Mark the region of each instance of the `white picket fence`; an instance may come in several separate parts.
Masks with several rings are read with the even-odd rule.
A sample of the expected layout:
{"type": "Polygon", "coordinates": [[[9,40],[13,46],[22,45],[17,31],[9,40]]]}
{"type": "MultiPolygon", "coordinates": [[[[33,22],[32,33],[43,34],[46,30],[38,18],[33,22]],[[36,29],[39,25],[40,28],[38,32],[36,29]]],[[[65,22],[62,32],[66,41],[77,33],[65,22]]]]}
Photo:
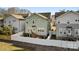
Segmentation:
{"type": "Polygon", "coordinates": [[[66,48],[77,49],[79,48],[79,41],[67,41],[57,40],[53,39],[55,40],[51,39],[53,40],[48,40],[44,39],[34,38],[24,37],[20,36],[20,34],[17,35],[17,34],[14,35],[13,36],[12,34],[11,39],[16,41],[25,42],[29,43],[42,45],[49,46],[53,46],[66,48]]]}

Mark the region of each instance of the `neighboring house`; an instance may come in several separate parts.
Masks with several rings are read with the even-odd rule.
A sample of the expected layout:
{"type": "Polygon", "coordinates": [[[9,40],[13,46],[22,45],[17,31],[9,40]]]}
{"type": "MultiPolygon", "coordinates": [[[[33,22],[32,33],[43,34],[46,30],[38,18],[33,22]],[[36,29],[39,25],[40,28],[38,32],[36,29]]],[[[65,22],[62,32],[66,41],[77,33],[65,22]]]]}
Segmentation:
{"type": "Polygon", "coordinates": [[[47,37],[47,36],[49,33],[50,26],[49,19],[46,17],[40,14],[34,13],[33,13],[28,17],[26,18],[25,23],[25,33],[30,34],[28,35],[32,35],[32,33],[34,37],[38,37],[39,37],[39,36],[44,38],[47,37]],[[36,36],[34,36],[34,35],[35,35],[36,36]]]}
{"type": "Polygon", "coordinates": [[[4,25],[8,26],[12,26],[13,30],[13,32],[15,32],[16,33],[24,30],[24,19],[22,15],[18,15],[12,14],[11,15],[5,18],[4,21],[4,25]]]}
{"type": "Polygon", "coordinates": [[[51,22],[50,23],[51,27],[51,31],[56,31],[56,22],[55,15],[51,15],[51,22]]]}
{"type": "Polygon", "coordinates": [[[30,12],[30,11],[26,9],[22,9],[15,7],[10,7],[12,8],[8,8],[7,13],[10,14],[29,14],[30,12]]]}
{"type": "Polygon", "coordinates": [[[57,17],[56,18],[56,28],[57,26],[56,33],[57,39],[66,39],[64,38],[69,39],[79,39],[79,13],[72,12],[69,12],[65,13],[57,17]]]}

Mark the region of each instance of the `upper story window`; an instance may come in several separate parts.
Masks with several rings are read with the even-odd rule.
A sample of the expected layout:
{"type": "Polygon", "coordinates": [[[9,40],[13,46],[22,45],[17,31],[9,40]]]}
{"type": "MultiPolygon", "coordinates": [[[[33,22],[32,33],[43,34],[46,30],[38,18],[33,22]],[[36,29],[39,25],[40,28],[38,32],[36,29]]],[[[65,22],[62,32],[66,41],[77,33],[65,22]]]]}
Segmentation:
{"type": "Polygon", "coordinates": [[[66,34],[66,32],[63,33],[66,34]]]}
{"type": "Polygon", "coordinates": [[[77,19],[74,21],[79,22],[79,20],[77,19]]]}
{"type": "Polygon", "coordinates": [[[77,18],[75,21],[77,22],[77,18]]]}
{"type": "Polygon", "coordinates": [[[77,30],[76,33],[77,34],[78,34],[77,30]]]}
{"type": "Polygon", "coordinates": [[[58,20],[58,25],[60,23],[58,20]]]}
{"type": "Polygon", "coordinates": [[[70,30],[68,30],[68,33],[70,33],[70,30]]]}
{"type": "Polygon", "coordinates": [[[62,32],[59,33],[62,34],[62,32]]]}
{"type": "Polygon", "coordinates": [[[67,24],[70,24],[70,22],[67,22],[67,24]]]}

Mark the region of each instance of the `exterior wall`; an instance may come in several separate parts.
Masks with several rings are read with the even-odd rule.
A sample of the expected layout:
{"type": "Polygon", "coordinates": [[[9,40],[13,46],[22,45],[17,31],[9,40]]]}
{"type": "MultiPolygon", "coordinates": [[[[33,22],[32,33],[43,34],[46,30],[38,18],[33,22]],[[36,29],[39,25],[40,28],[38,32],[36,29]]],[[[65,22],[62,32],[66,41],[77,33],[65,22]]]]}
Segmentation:
{"type": "Polygon", "coordinates": [[[70,35],[74,37],[75,37],[79,36],[79,15],[72,13],[67,13],[69,14],[65,14],[56,18],[57,31],[56,36],[59,37],[67,37],[68,33],[68,29],[67,26],[71,27],[73,28],[69,31],[71,31],[70,35]],[[65,31],[65,35],[64,33],[65,31]],[[76,22],[76,20],[77,20],[77,21],[76,22]],[[58,24],[58,22],[59,22],[59,23],[58,24]],[[76,34],[76,32],[77,32],[77,33],[76,34]]]}
{"type": "Polygon", "coordinates": [[[20,31],[24,31],[24,28],[25,24],[24,26],[25,21],[23,20],[18,21],[20,22],[20,27],[19,25],[20,28],[19,29],[20,31]]]}
{"type": "Polygon", "coordinates": [[[52,15],[51,18],[51,26],[55,25],[56,20],[55,19],[55,15],[52,15]]]}
{"type": "Polygon", "coordinates": [[[25,25],[25,33],[31,33],[31,31],[32,31],[37,34],[40,35],[47,35],[48,33],[48,29],[49,31],[48,26],[49,24],[47,20],[45,20],[42,18],[36,15],[32,15],[29,19],[28,17],[25,22],[26,22],[25,25]],[[32,27],[32,26],[36,26],[37,27],[32,27]],[[44,31],[39,31],[39,30],[43,30],[44,31]],[[27,22],[28,22],[28,23],[27,24],[27,22]],[[33,22],[34,22],[34,23],[33,24],[33,22]]]}
{"type": "Polygon", "coordinates": [[[57,22],[57,24],[59,20],[61,25],[62,23],[67,24],[68,20],[70,23],[71,24],[78,24],[79,22],[79,21],[77,22],[74,20],[79,20],[79,15],[72,13],[68,13],[68,14],[60,16],[56,18],[57,22]]]}
{"type": "Polygon", "coordinates": [[[0,26],[4,25],[3,24],[3,20],[0,20],[0,26]]]}
{"type": "Polygon", "coordinates": [[[23,26],[22,27],[23,23],[24,22],[20,21],[14,17],[10,16],[8,17],[4,20],[4,25],[8,25],[6,26],[10,25],[15,28],[15,32],[19,32],[23,30],[21,29],[23,26]]]}

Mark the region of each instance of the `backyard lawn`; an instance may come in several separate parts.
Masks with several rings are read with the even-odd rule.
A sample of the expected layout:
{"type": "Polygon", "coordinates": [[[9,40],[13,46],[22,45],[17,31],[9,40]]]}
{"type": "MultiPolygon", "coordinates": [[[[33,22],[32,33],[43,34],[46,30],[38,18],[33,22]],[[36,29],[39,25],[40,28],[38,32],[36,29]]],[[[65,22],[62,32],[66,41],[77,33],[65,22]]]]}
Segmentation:
{"type": "Polygon", "coordinates": [[[11,45],[13,44],[10,42],[5,42],[7,39],[7,41],[11,40],[11,36],[9,35],[0,35],[0,51],[30,51],[34,50],[30,47],[31,48],[27,47],[19,47],[15,45],[11,45]]]}
{"type": "Polygon", "coordinates": [[[11,40],[11,36],[9,35],[0,35],[0,39],[9,40],[11,40]]]}
{"type": "Polygon", "coordinates": [[[26,47],[22,48],[24,47],[20,47],[13,45],[11,44],[13,43],[1,42],[0,43],[0,51],[32,51],[32,48],[26,47]]]}
{"type": "Polygon", "coordinates": [[[18,50],[23,50],[23,48],[18,47],[11,45],[13,44],[2,42],[0,42],[0,51],[7,51],[18,50]]]}

